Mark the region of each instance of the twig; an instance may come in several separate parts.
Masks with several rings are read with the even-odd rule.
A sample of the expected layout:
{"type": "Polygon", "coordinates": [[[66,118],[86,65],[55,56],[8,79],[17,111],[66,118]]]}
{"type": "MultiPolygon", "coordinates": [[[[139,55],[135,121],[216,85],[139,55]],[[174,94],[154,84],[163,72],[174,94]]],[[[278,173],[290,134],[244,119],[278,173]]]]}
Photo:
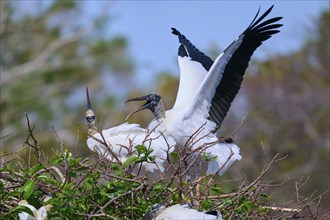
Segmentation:
{"type": "Polygon", "coordinates": [[[302,209],[296,208],[287,208],[283,207],[267,206],[262,206],[262,208],[267,209],[269,209],[275,211],[290,212],[302,212],[302,209]]]}
{"type": "Polygon", "coordinates": [[[38,146],[38,141],[36,139],[33,134],[33,129],[34,131],[35,126],[31,127],[30,122],[28,116],[28,115],[29,114],[25,113],[26,118],[29,132],[29,134],[25,142],[23,142],[32,148],[35,149],[36,153],[36,158],[38,163],[41,164],[41,150],[39,144],[38,146]],[[33,143],[32,145],[29,141],[30,139],[30,138],[32,139],[33,143]]]}

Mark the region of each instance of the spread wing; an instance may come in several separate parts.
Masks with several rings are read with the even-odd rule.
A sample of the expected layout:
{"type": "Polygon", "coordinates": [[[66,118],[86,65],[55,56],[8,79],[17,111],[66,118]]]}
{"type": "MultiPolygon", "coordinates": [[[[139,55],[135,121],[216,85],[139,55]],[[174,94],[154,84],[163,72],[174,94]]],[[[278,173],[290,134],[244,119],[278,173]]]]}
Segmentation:
{"type": "Polygon", "coordinates": [[[216,127],[215,131],[220,127],[231,105],[231,104],[239,90],[246,70],[251,57],[254,52],[262,43],[273,35],[279,32],[278,28],[283,25],[276,22],[282,19],[282,17],[276,17],[264,20],[271,11],[273,7],[272,5],[267,11],[258,18],[260,8],[254,19],[245,31],[236,38],[225,50],[225,51],[218,56],[201,85],[186,113],[187,117],[193,113],[196,108],[206,101],[207,103],[207,108],[209,115],[208,119],[216,123],[216,127]]]}
{"type": "Polygon", "coordinates": [[[186,107],[192,100],[205,77],[208,71],[211,67],[214,61],[202,52],[197,49],[187,38],[176,29],[172,27],[172,34],[177,35],[180,44],[178,50],[178,60],[180,71],[180,79],[178,92],[175,103],[173,108],[182,107],[186,107]]]}

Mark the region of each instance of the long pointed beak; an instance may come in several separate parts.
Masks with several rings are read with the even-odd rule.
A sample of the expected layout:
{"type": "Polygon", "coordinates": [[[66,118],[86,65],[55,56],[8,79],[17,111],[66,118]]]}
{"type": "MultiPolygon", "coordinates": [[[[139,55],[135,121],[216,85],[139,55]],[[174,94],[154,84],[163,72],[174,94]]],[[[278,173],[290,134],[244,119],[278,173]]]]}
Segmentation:
{"type": "Polygon", "coordinates": [[[89,92],[88,87],[86,87],[86,91],[87,103],[87,110],[90,110],[88,109],[92,110],[92,107],[90,101],[89,92]]]}
{"type": "MultiPolygon", "coordinates": [[[[126,120],[131,116],[136,113],[143,110],[148,109],[148,102],[147,102],[138,109],[134,111],[127,116],[125,120],[126,120]]],[[[146,100],[147,96],[142,96],[140,97],[134,98],[126,100],[125,103],[125,104],[132,101],[142,101],[147,100],[147,98],[146,100]]]]}
{"type": "Polygon", "coordinates": [[[142,106],[138,109],[128,115],[125,120],[128,120],[129,117],[138,112],[143,110],[148,109],[148,107],[144,105],[142,106]]]}
{"type": "Polygon", "coordinates": [[[146,100],[147,96],[142,96],[140,97],[134,98],[126,100],[124,104],[125,104],[132,101],[142,101],[146,100]]]}

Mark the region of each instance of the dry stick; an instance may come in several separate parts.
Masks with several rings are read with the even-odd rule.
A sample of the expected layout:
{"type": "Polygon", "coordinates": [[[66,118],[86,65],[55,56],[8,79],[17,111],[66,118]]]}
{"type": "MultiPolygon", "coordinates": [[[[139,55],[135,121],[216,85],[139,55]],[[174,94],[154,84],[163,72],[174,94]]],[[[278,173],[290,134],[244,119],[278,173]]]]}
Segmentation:
{"type": "Polygon", "coordinates": [[[267,209],[269,209],[275,211],[290,212],[301,212],[302,210],[303,209],[291,208],[276,207],[274,206],[262,206],[262,208],[267,209]]]}
{"type": "MultiPolygon", "coordinates": [[[[151,133],[155,131],[163,122],[164,121],[160,121],[153,129],[147,131],[147,134],[145,138],[142,143],[144,146],[146,142],[149,142],[148,151],[151,147],[152,141],[153,141],[161,137],[163,137],[165,141],[167,146],[167,150],[163,150],[166,152],[167,158],[166,158],[169,163],[169,156],[168,151],[170,148],[169,144],[164,135],[163,132],[159,132],[160,134],[154,138],[151,137],[151,133]]],[[[159,167],[157,163],[153,163],[157,166],[158,171],[159,169],[159,167]]],[[[141,163],[140,168],[138,174],[138,176],[142,167],[142,165],[141,163]]]]}
{"type": "MultiPolygon", "coordinates": [[[[251,194],[252,200],[252,205],[251,205],[253,208],[256,203],[262,190],[263,190],[263,187],[256,187],[253,191],[252,196],[251,194]]],[[[249,212],[247,214],[246,212],[246,217],[247,219],[250,215],[251,217],[251,215],[254,210],[254,209],[251,208],[249,212]]]]}
{"type": "Polygon", "coordinates": [[[94,164],[91,168],[90,166],[88,171],[83,178],[82,177],[80,181],[79,181],[71,188],[72,190],[79,186],[88,176],[88,175],[94,171],[96,166],[98,165],[98,160],[96,164],[94,164]]]}
{"type": "MultiPolygon", "coordinates": [[[[206,191],[209,191],[211,187],[212,183],[213,183],[215,178],[218,174],[224,167],[229,161],[233,155],[233,154],[232,150],[229,156],[226,160],[224,164],[213,174],[211,176],[209,181],[208,182],[208,186],[207,184],[208,188],[207,186],[203,191],[202,194],[206,194],[206,191]]],[[[204,176],[200,181],[207,177],[208,176],[204,176]]]]}
{"type": "MultiPolygon", "coordinates": [[[[188,139],[184,147],[185,148],[189,147],[190,144],[194,145],[196,143],[203,138],[205,138],[208,134],[205,135],[196,140],[197,135],[201,133],[205,124],[205,122],[201,127],[194,132],[188,139]]],[[[198,151],[199,151],[199,155],[201,155],[201,149],[205,148],[205,146],[203,144],[202,146],[197,148],[189,153],[189,154],[184,156],[184,158],[180,158],[179,162],[186,159],[189,155],[198,151]]],[[[167,186],[166,188],[170,186],[173,182],[176,175],[177,174],[178,174],[180,169],[181,169],[182,164],[180,162],[179,165],[176,170],[172,177],[170,182],[167,186]]],[[[182,178],[184,174],[185,175],[191,167],[193,164],[192,162],[189,167],[183,173],[179,174],[179,182],[182,178]]],[[[233,152],[231,152],[231,155],[224,164],[214,176],[216,176],[225,165],[229,161],[233,154],[233,152]]],[[[233,133],[235,133],[241,125],[244,122],[242,121],[240,125],[233,133]]],[[[221,141],[223,139],[219,139],[221,140],[213,143],[209,143],[211,144],[215,144],[221,141]]],[[[186,195],[188,195],[193,189],[194,188],[191,188],[186,195]]],[[[157,197],[161,195],[163,192],[162,190],[157,197]]],[[[198,180],[195,185],[194,183],[195,187],[199,182],[198,180]]],[[[181,153],[184,151],[179,150],[179,153],[181,153]]],[[[180,183],[180,186],[182,186],[182,180],[180,183]]],[[[194,161],[198,160],[197,159],[197,157],[196,157],[194,161]]],[[[201,179],[201,180],[207,177],[205,175],[205,177],[201,179]]],[[[210,147],[212,145],[208,146],[210,147]]]]}
{"type": "Polygon", "coordinates": [[[300,198],[299,193],[300,188],[301,188],[308,182],[309,178],[308,176],[305,181],[299,186],[298,185],[299,182],[296,182],[295,184],[295,188],[296,190],[293,196],[294,197],[296,195],[297,202],[299,203],[300,202],[299,199],[300,198]]]}
{"type": "Polygon", "coordinates": [[[115,154],[111,149],[111,147],[110,147],[105,139],[102,131],[100,132],[99,130],[95,129],[94,130],[101,135],[102,139],[102,140],[96,138],[92,135],[85,131],[79,128],[81,131],[88,135],[88,136],[96,141],[101,144],[104,145],[111,155],[117,162],[118,163],[121,165],[122,164],[118,157],[115,154]]]}
{"type": "Polygon", "coordinates": [[[328,190],[324,192],[315,198],[309,201],[313,202],[318,199],[320,199],[320,196],[322,200],[322,196],[329,193],[330,191],[330,189],[328,189],[328,190]]]}
{"type": "MultiPolygon", "coordinates": [[[[275,162],[276,162],[285,158],[286,157],[281,158],[277,160],[275,159],[277,158],[279,154],[276,154],[270,162],[264,166],[263,171],[262,169],[261,173],[252,183],[245,187],[242,187],[240,191],[233,196],[238,198],[242,195],[246,193],[249,189],[255,185],[260,181],[261,177],[263,177],[269,169],[271,165],[275,162]]],[[[218,204],[215,208],[219,206],[218,204]]]]}
{"type": "Polygon", "coordinates": [[[15,134],[12,133],[10,133],[5,135],[1,137],[0,136],[0,140],[3,139],[4,139],[15,134]]]}
{"type": "Polygon", "coordinates": [[[61,188],[57,190],[60,191],[65,187],[65,186],[68,181],[70,181],[68,177],[69,175],[70,169],[68,165],[67,158],[67,152],[65,152],[64,144],[62,140],[57,133],[54,127],[52,125],[52,128],[57,138],[59,139],[61,147],[61,151],[63,158],[64,167],[65,173],[65,177],[64,182],[61,187],[61,188]]]}
{"type": "MultiPolygon", "coordinates": [[[[172,179],[173,176],[169,178],[165,178],[166,173],[172,168],[174,168],[174,166],[169,159],[169,152],[168,154],[169,149],[166,151],[167,153],[169,165],[165,171],[164,173],[160,173],[159,179],[155,181],[153,181],[153,183],[148,187],[147,187],[146,191],[149,192],[154,186],[160,182],[167,180],[172,179]]],[[[161,191],[156,198],[162,194],[166,188],[170,187],[168,186],[163,188],[165,189],[161,191]]]]}
{"type": "MultiPolygon", "coordinates": [[[[207,177],[208,176],[205,176],[200,178],[196,181],[193,181],[191,184],[191,186],[190,190],[187,191],[185,195],[186,196],[191,192],[193,191],[194,187],[198,186],[203,179],[207,177]]],[[[195,162],[198,158],[198,156],[200,156],[203,152],[199,152],[199,155],[197,155],[197,156],[191,163],[188,168],[189,170],[191,167],[195,162]]],[[[185,174],[184,172],[183,175],[185,174]]]]}
{"type": "MultiPolygon", "coordinates": [[[[171,177],[167,178],[164,178],[164,180],[169,179],[170,181],[164,188],[156,197],[156,199],[163,194],[163,192],[167,189],[173,184],[174,180],[177,175],[178,171],[179,173],[180,166],[175,167],[172,163],[173,168],[175,168],[175,172],[174,173],[171,177]]],[[[180,151],[179,149],[179,153],[180,155],[180,151]]]]}
{"type": "Polygon", "coordinates": [[[121,162],[115,154],[111,149],[106,140],[105,139],[105,138],[102,131],[100,132],[99,132],[102,138],[103,142],[102,144],[107,148],[111,155],[111,157],[112,155],[121,166],[122,163],[121,162]]]}
{"type": "MultiPolygon", "coordinates": [[[[197,148],[190,153],[192,153],[202,150],[204,153],[205,151],[205,150],[218,143],[222,142],[226,137],[222,138],[221,138],[214,142],[207,143],[198,148],[197,148]],[[206,145],[210,145],[206,147],[203,146],[206,145]]],[[[229,161],[234,154],[232,150],[229,156],[225,162],[217,171],[217,172],[212,175],[209,183],[209,187],[204,190],[204,192],[209,189],[211,185],[214,180],[215,176],[220,172],[229,161]]],[[[193,145],[197,143],[200,140],[208,136],[211,132],[201,137],[195,141],[193,143],[193,139],[195,138],[191,138],[192,144],[193,145]]],[[[231,134],[228,136],[231,136],[239,129],[242,124],[244,120],[244,118],[236,130],[231,134]]],[[[198,130],[192,135],[194,135],[195,133],[197,136],[199,132],[203,131],[202,130],[202,127],[206,125],[204,123],[199,129],[200,130],[198,133],[198,130]]],[[[196,183],[199,184],[199,181],[196,183]]]]}
{"type": "MultiPolygon", "coordinates": [[[[176,167],[168,160],[171,166],[172,165],[175,169],[175,170],[174,174],[170,178],[169,177],[170,181],[165,188],[165,189],[160,192],[156,197],[157,199],[165,190],[166,189],[171,186],[176,176],[180,177],[179,178],[179,182],[180,188],[178,189],[182,190],[182,179],[183,177],[188,171],[193,164],[193,163],[187,168],[190,168],[183,172],[181,174],[180,171],[182,168],[182,161],[185,161],[189,155],[201,149],[203,146],[200,147],[187,154],[184,153],[185,149],[186,148],[191,146],[187,145],[190,143],[194,143],[195,136],[196,136],[203,130],[203,126],[206,124],[204,124],[190,136],[182,150],[179,147],[179,165],[176,167]]],[[[192,189],[188,191],[191,192],[192,190],[192,189]]],[[[194,161],[198,158],[196,157],[194,161]]]]}
{"type": "Polygon", "coordinates": [[[105,217],[110,218],[114,220],[118,219],[117,218],[110,215],[106,213],[94,214],[90,214],[76,213],[78,215],[86,217],[89,219],[101,217],[105,217]]]}
{"type": "Polygon", "coordinates": [[[25,143],[32,148],[35,149],[37,157],[37,161],[40,165],[41,163],[41,152],[40,152],[41,150],[39,144],[38,146],[38,142],[35,138],[33,134],[33,131],[35,127],[34,125],[31,129],[31,127],[30,122],[28,116],[28,115],[29,114],[25,113],[26,118],[29,132],[29,134],[25,142],[23,143],[25,143]],[[29,141],[30,137],[31,137],[34,143],[32,144],[29,143],[29,141]]]}
{"type": "Polygon", "coordinates": [[[221,139],[227,139],[227,138],[232,136],[240,129],[244,122],[248,114],[247,112],[243,118],[240,123],[235,130],[226,136],[225,136],[221,139]]]}

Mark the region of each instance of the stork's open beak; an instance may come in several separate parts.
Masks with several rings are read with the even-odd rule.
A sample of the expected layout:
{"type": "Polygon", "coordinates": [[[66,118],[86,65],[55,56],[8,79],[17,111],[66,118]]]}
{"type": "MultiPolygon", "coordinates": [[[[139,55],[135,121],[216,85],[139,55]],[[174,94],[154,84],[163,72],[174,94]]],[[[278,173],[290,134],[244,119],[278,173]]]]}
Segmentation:
{"type": "Polygon", "coordinates": [[[150,109],[151,100],[147,99],[149,98],[149,95],[145,95],[147,96],[143,96],[135,98],[129,99],[125,101],[125,105],[127,102],[136,101],[142,101],[146,100],[147,102],[138,109],[129,114],[126,118],[126,120],[131,116],[136,113],[143,110],[148,109],[150,109]]]}
{"type": "Polygon", "coordinates": [[[94,124],[95,122],[95,118],[96,120],[95,114],[93,110],[91,105],[90,100],[89,94],[88,87],[86,87],[86,91],[87,103],[87,107],[86,114],[85,116],[88,123],[89,124],[94,124]]]}

